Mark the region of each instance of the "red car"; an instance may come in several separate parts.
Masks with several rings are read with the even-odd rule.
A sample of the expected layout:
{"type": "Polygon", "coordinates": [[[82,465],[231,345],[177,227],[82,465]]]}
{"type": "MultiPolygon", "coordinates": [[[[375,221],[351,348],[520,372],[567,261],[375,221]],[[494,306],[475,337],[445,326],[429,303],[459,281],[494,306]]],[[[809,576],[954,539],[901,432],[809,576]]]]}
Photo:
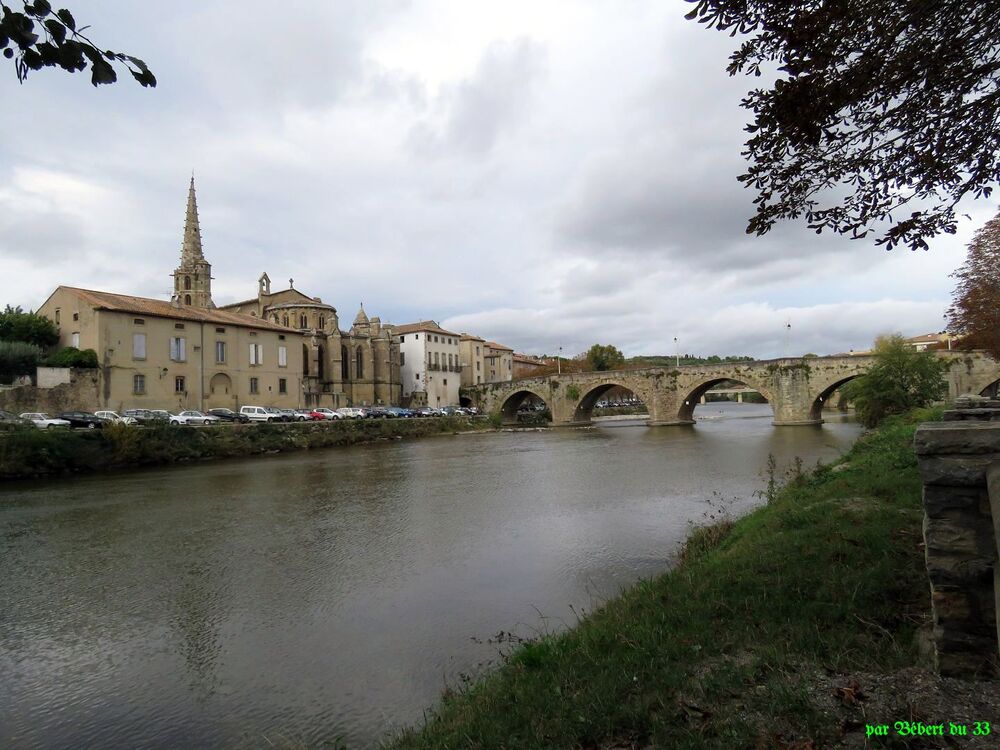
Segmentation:
{"type": "Polygon", "coordinates": [[[309,420],[314,421],[321,421],[325,419],[325,415],[319,412],[309,409],[297,409],[296,413],[305,417],[309,420]]]}

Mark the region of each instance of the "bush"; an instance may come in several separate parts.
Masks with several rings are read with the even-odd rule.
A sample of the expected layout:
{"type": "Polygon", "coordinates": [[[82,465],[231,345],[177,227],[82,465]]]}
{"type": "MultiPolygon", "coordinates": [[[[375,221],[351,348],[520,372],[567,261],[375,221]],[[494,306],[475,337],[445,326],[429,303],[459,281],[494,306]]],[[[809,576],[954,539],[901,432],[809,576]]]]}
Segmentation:
{"type": "Polygon", "coordinates": [[[875,363],[867,373],[850,382],[841,389],[843,396],[855,404],[856,413],[865,426],[872,427],[878,424],[887,416],[904,413],[913,409],[923,407],[945,395],[947,387],[943,377],[950,365],[948,361],[938,358],[930,352],[919,352],[910,347],[900,335],[878,338],[874,349],[875,363]]]}
{"type": "Polygon", "coordinates": [[[0,383],[12,383],[16,378],[26,375],[33,375],[42,355],[42,350],[36,345],[19,341],[0,341],[0,383]]]}
{"type": "Polygon", "coordinates": [[[67,347],[62,349],[50,356],[45,360],[45,366],[54,367],[87,368],[98,368],[98,360],[96,352],[92,349],[80,350],[74,347],[67,347]]]}

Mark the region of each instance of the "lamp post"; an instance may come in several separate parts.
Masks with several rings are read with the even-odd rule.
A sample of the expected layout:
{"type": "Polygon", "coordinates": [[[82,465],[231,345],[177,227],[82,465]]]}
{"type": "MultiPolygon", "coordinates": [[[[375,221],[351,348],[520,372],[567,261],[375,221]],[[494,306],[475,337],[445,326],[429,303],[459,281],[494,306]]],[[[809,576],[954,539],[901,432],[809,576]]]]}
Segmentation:
{"type": "Polygon", "coordinates": [[[561,358],[562,346],[558,346],[557,365],[557,374],[561,375],[561,358]]]}
{"type": "Polygon", "coordinates": [[[789,357],[790,345],[790,334],[791,326],[790,322],[787,322],[786,325],[785,350],[785,357],[789,357]]]}
{"type": "Polygon", "coordinates": [[[679,357],[678,338],[675,336],[673,339],[675,346],[675,366],[679,368],[679,357]]]}

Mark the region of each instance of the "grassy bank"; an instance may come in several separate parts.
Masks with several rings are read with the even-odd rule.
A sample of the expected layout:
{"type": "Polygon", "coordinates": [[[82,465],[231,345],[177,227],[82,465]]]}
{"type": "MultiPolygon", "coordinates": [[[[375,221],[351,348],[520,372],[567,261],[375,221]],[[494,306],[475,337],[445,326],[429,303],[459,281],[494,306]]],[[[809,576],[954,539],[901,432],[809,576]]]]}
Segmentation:
{"type": "MultiPolygon", "coordinates": [[[[771,493],[767,505],[746,517],[694,532],[673,572],[635,585],[566,632],[521,645],[498,671],[462,691],[448,694],[423,727],[396,738],[395,748],[755,748],[805,748],[837,746],[849,734],[864,741],[864,720],[926,719],[907,700],[906,690],[890,696],[881,716],[868,715],[851,673],[889,673],[919,662],[916,631],[929,620],[929,597],[921,546],[921,488],[911,447],[914,425],[937,415],[925,412],[894,421],[860,439],[840,464],[806,473],[771,493]]],[[[879,747],[908,746],[880,737],[879,747]]]]}
{"type": "Polygon", "coordinates": [[[414,437],[494,428],[488,420],[453,417],[423,419],[353,420],[308,423],[223,425],[208,427],[189,427],[165,426],[139,428],[126,425],[113,425],[101,431],[39,430],[33,427],[4,430],[0,435],[0,480],[81,472],[104,471],[131,467],[339,446],[400,437],[414,437]]]}

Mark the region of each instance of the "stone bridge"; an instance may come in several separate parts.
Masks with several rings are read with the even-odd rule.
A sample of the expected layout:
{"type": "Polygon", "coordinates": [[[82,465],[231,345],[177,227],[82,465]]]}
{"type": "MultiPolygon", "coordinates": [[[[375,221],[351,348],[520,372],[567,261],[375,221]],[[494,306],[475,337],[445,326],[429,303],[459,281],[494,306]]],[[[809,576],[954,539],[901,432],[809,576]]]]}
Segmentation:
{"type": "MultiPolygon", "coordinates": [[[[736,381],[760,392],[772,406],[774,426],[821,424],[823,404],[836,389],[865,372],[874,361],[870,356],[810,357],[777,360],[561,374],[480,385],[463,389],[463,397],[488,414],[501,416],[505,424],[516,424],[518,407],[531,396],[544,402],[551,410],[553,426],[565,427],[590,425],[594,406],[611,387],[619,386],[632,391],[649,409],[648,425],[693,425],[695,407],[705,392],[725,381],[736,381]]],[[[950,398],[965,393],[980,393],[994,386],[1000,377],[1000,364],[979,352],[938,352],[940,356],[952,362],[947,378],[950,398]]]]}

